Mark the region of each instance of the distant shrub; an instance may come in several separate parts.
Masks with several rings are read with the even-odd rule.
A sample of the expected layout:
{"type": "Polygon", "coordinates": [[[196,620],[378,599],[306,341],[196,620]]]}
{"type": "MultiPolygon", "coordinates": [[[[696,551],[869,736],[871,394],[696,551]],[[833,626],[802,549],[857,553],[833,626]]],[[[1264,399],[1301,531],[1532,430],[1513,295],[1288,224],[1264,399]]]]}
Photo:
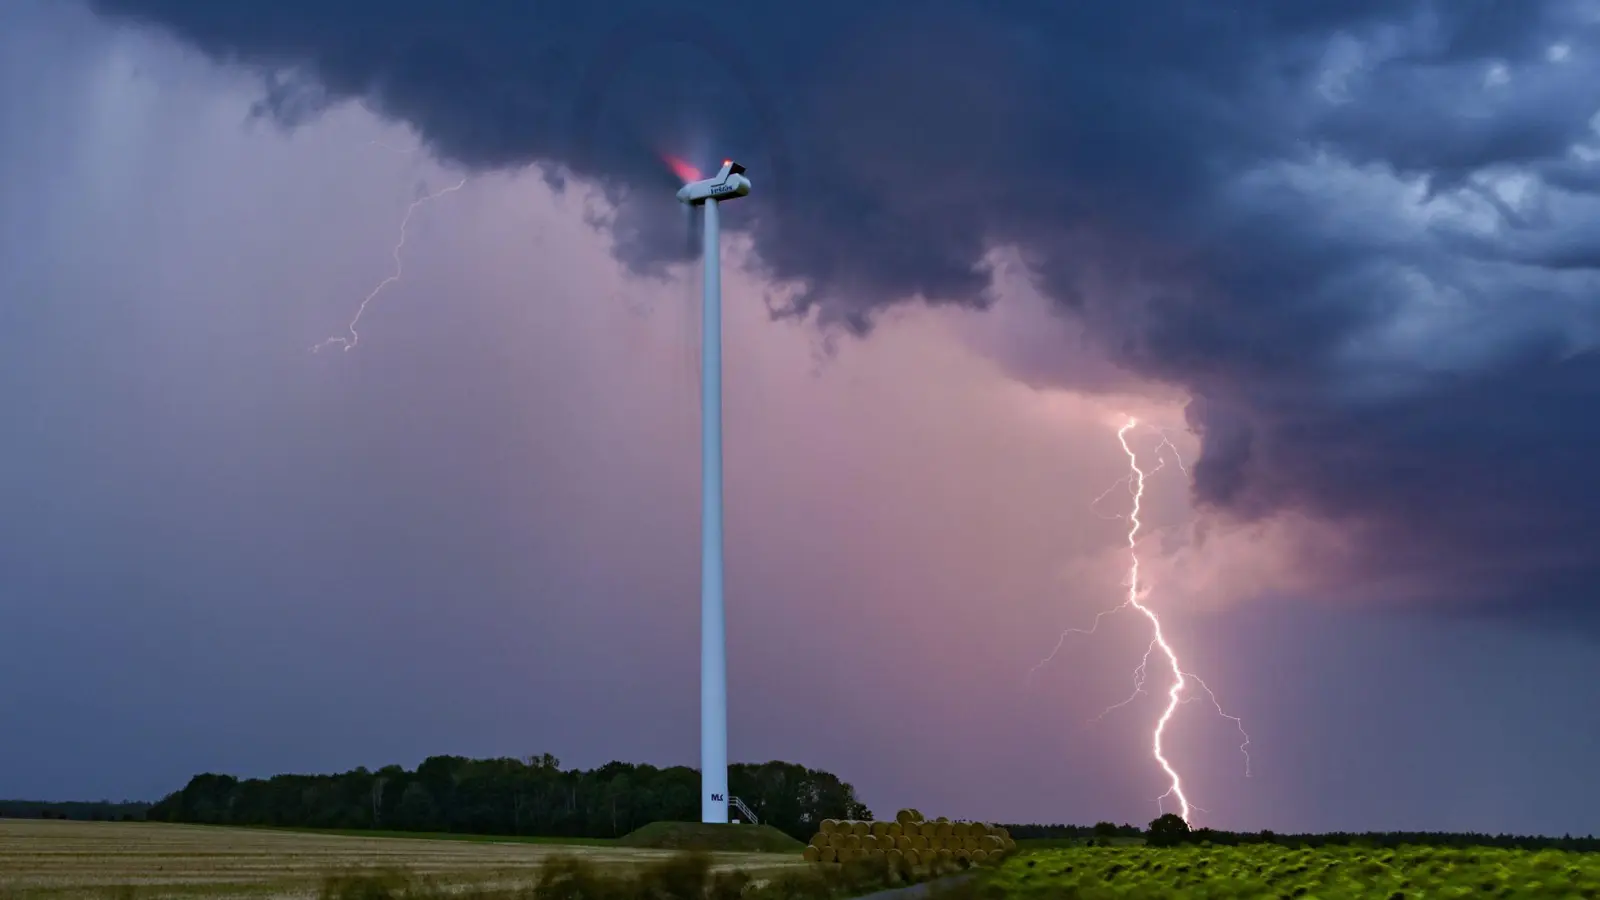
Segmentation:
{"type": "Polygon", "coordinates": [[[326,878],[318,895],[321,900],[396,900],[400,898],[428,897],[434,893],[431,885],[404,872],[387,870],[375,871],[364,871],[334,874],[326,878]]]}

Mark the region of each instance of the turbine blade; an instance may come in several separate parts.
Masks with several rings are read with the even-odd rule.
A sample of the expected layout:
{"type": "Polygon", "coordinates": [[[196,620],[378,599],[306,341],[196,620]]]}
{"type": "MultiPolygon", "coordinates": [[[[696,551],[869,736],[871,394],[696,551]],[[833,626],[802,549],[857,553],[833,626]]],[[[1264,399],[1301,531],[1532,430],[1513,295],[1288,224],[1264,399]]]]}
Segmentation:
{"type": "Polygon", "coordinates": [[[684,184],[700,180],[702,176],[694,166],[681,158],[668,154],[662,154],[661,159],[668,169],[684,184]]]}

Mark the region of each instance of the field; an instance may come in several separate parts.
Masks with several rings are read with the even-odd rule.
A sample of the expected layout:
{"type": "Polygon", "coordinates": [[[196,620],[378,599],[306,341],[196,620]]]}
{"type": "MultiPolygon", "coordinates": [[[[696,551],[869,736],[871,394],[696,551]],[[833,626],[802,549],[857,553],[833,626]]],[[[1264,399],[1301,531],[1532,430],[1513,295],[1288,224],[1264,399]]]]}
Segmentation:
{"type": "Polygon", "coordinates": [[[1000,868],[991,885],[996,895],[1008,898],[1075,898],[1079,900],[1166,898],[1193,900],[1266,898],[1292,900],[1442,900],[1471,897],[1517,900],[1521,898],[1600,898],[1600,855],[1487,849],[1404,848],[1393,850],[1334,847],[1301,850],[1269,845],[1248,845],[1239,847],[1123,848],[1085,848],[1037,851],[1014,858],[1000,868]]]}
{"type": "MultiPolygon", "coordinates": [[[[105,823],[0,819],[0,898],[67,900],[86,897],[193,898],[203,897],[282,898],[315,896],[327,875],[357,869],[403,871],[454,886],[496,890],[528,884],[539,866],[554,854],[577,857],[609,868],[641,865],[671,857],[670,851],[627,848],[614,844],[551,843],[512,839],[442,840],[142,823],[105,823]]],[[[797,854],[730,853],[714,855],[716,867],[767,870],[801,865],[797,854]]]]}

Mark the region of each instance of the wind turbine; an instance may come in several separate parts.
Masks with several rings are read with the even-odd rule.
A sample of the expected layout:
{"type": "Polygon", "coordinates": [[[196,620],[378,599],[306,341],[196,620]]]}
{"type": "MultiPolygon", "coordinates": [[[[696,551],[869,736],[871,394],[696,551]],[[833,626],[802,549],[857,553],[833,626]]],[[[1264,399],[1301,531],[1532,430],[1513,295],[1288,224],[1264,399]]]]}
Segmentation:
{"type": "Polygon", "coordinates": [[[719,203],[747,195],[752,187],[742,165],[725,159],[719,172],[709,179],[697,180],[699,174],[677,160],[667,160],[687,183],[677,192],[677,199],[689,208],[704,206],[701,404],[702,408],[701,713],[702,822],[727,824],[729,817],[725,616],[724,612],[721,303],[719,203]]]}

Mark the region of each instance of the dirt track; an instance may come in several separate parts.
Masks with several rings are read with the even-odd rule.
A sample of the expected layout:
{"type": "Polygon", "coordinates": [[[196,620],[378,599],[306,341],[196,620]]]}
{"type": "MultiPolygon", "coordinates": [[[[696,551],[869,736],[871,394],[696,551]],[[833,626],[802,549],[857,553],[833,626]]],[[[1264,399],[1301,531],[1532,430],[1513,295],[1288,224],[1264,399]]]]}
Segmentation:
{"type": "MultiPolygon", "coordinates": [[[[362,837],[144,823],[103,823],[0,819],[0,897],[101,898],[119,887],[134,887],[139,897],[198,897],[203,896],[310,897],[327,874],[350,869],[397,869],[463,886],[506,887],[532,880],[535,868],[552,855],[575,855],[604,865],[635,865],[671,855],[665,851],[598,846],[362,837]]],[[[765,868],[797,864],[796,856],[767,854],[718,854],[718,867],[765,868]]]]}

